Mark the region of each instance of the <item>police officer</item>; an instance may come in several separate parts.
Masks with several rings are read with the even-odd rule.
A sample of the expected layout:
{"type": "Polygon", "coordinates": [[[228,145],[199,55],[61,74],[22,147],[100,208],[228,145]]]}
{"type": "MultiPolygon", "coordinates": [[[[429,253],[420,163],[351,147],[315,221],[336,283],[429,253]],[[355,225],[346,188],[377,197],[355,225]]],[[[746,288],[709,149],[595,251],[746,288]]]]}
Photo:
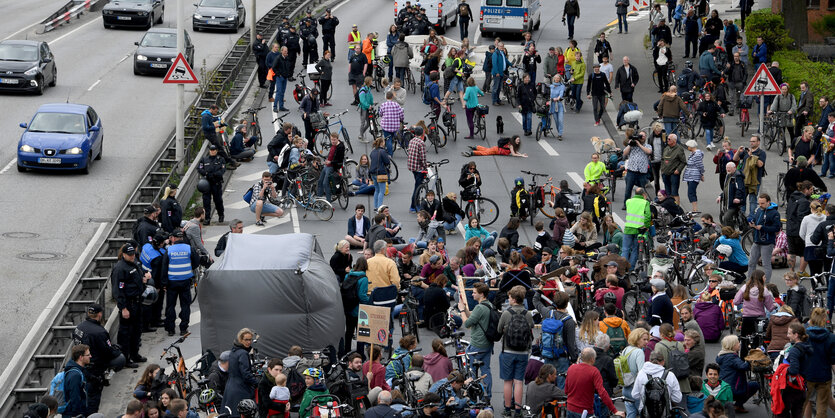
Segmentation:
{"type": "Polygon", "coordinates": [[[200,258],[198,254],[192,250],[190,245],[182,241],[184,235],[182,231],[177,230],[169,237],[170,243],[166,253],[163,257],[163,271],[162,286],[167,292],[165,326],[169,336],[173,336],[175,327],[175,306],[178,298],[180,302],[180,335],[185,335],[188,331],[190,312],[190,305],[192,301],[190,290],[191,280],[194,276],[193,269],[199,265],[200,258]]]}
{"type": "MultiPolygon", "coordinates": [[[[300,38],[294,26],[290,26],[289,29],[290,30],[287,36],[285,45],[288,49],[288,58],[292,65],[292,68],[295,69],[297,56],[302,51],[300,45],[300,38]]],[[[294,70],[293,70],[288,80],[292,81],[296,78],[292,75],[294,70]]]]}
{"type": "Polygon", "coordinates": [[[141,334],[141,316],[142,306],[140,298],[144,291],[146,282],[150,277],[150,273],[143,273],[142,268],[136,261],[136,249],[132,243],[122,246],[120,259],[115,265],[111,273],[111,280],[114,286],[114,294],[120,314],[120,321],[118,333],[118,342],[124,352],[128,362],[142,363],[148,360],[138,354],[141,334]]]}
{"type": "Polygon", "coordinates": [[[279,26],[277,41],[281,47],[286,46],[286,41],[289,34],[291,25],[289,21],[289,17],[287,16],[282,17],[282,21],[279,26]]]}
{"type": "Polygon", "coordinates": [[[143,209],[143,214],[144,216],[138,219],[133,228],[133,239],[140,247],[146,243],[151,242],[157,231],[161,229],[161,226],[157,220],[160,210],[151,204],[143,209]]]}
{"type": "Polygon", "coordinates": [[[224,222],[224,209],[222,197],[223,191],[223,177],[227,161],[222,157],[218,155],[218,148],[215,144],[209,146],[209,155],[204,157],[198,165],[198,172],[209,182],[210,190],[208,193],[203,193],[203,205],[206,212],[206,218],[203,223],[209,226],[211,218],[211,204],[213,199],[216,206],[218,217],[220,223],[224,222]]]}
{"type": "Polygon", "coordinates": [[[327,50],[331,51],[331,62],[333,62],[335,58],[335,32],[336,28],[339,24],[339,19],[332,15],[332,11],[329,7],[325,12],[325,15],[318,20],[321,27],[323,46],[323,56],[325,51],[327,50]]]}
{"type": "Polygon", "coordinates": [[[103,307],[98,304],[93,304],[87,307],[87,319],[79,324],[73,332],[73,345],[84,344],[88,346],[91,354],[91,362],[87,367],[89,374],[87,382],[87,410],[85,416],[98,412],[107,369],[120,370],[124,367],[137,368],[137,364],[133,362],[126,364],[126,359],[117,346],[112,345],[108,331],[101,324],[103,316],[103,307]]]}
{"type": "Polygon", "coordinates": [[[300,23],[299,32],[300,33],[303,46],[303,66],[305,66],[309,63],[315,63],[318,59],[318,45],[316,40],[319,35],[315,20],[310,19],[308,20],[304,20],[300,23]]]}
{"type": "Polygon", "coordinates": [[[266,57],[269,52],[269,48],[265,38],[260,33],[256,35],[256,40],[252,47],[253,53],[256,58],[258,79],[260,88],[266,88],[266,80],[268,69],[266,62],[266,57]]]}
{"type": "Polygon", "coordinates": [[[159,230],[154,237],[152,242],[143,245],[140,255],[140,262],[144,271],[149,272],[159,295],[157,301],[148,308],[143,309],[142,332],[153,332],[157,330],[154,327],[161,325],[161,313],[163,302],[163,296],[160,284],[162,273],[162,255],[166,253],[165,245],[168,239],[168,233],[159,230]]]}

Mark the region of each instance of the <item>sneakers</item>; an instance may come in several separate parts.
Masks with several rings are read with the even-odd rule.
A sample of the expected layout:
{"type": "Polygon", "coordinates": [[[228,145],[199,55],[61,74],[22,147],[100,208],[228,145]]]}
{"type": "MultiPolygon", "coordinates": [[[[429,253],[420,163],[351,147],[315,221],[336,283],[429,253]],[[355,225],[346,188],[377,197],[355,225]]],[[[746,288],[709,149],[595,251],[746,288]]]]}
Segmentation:
{"type": "Polygon", "coordinates": [[[266,220],[265,216],[261,216],[260,219],[261,222],[264,223],[266,222],[266,220]]]}
{"type": "Polygon", "coordinates": [[[470,157],[474,154],[472,152],[466,151],[464,152],[462,152],[461,155],[465,157],[470,157]]]}
{"type": "MultiPolygon", "coordinates": [[[[257,226],[261,226],[261,227],[265,226],[265,223],[259,220],[260,221],[256,221],[255,225],[257,226]]],[[[173,333],[169,333],[172,335],[173,335],[173,333]]]]}
{"type": "Polygon", "coordinates": [[[596,121],[595,124],[595,126],[599,126],[600,125],[600,121],[596,121]]]}
{"type": "Polygon", "coordinates": [[[715,146],[713,143],[706,145],[707,150],[711,150],[711,151],[716,148],[716,144],[715,146]]]}
{"type": "Polygon", "coordinates": [[[563,140],[563,137],[560,133],[557,137],[558,140],[561,141],[563,140]]]}
{"type": "Polygon", "coordinates": [[[280,110],[278,111],[285,112],[289,111],[289,109],[282,107],[278,109],[280,110]]]}
{"type": "Polygon", "coordinates": [[[223,223],[224,221],[224,215],[219,215],[218,222],[219,223],[223,223]]]}
{"type": "Polygon", "coordinates": [[[512,416],[512,411],[509,409],[505,409],[502,414],[502,417],[505,418],[511,418],[512,416]]]}

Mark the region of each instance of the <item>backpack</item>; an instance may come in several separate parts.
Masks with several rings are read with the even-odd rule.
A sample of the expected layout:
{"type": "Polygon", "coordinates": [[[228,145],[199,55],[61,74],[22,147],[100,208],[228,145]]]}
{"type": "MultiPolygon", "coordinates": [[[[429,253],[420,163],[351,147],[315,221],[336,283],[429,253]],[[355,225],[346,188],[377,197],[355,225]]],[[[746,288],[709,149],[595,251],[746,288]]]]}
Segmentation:
{"type": "Polygon", "coordinates": [[[290,152],[291,148],[292,148],[290,144],[286,144],[280,151],[278,155],[278,159],[277,163],[280,168],[285,169],[289,167],[290,159],[290,152]]]}
{"type": "Polygon", "coordinates": [[[689,90],[688,82],[689,78],[689,74],[683,72],[682,71],[677,78],[677,84],[676,82],[678,89],[679,89],[683,91],[689,90]]]}
{"type": "Polygon", "coordinates": [[[340,291],[342,298],[343,307],[345,312],[351,311],[360,304],[360,300],[358,294],[358,283],[361,276],[354,275],[349,275],[344,277],[340,285],[340,291]]]}
{"type": "Polygon", "coordinates": [[[668,388],[666,382],[666,378],[669,372],[668,370],[665,370],[661,377],[653,377],[647,374],[648,381],[645,386],[645,393],[643,405],[644,416],[658,417],[669,416],[671,402],[668,388]]]}
{"type": "Polygon", "coordinates": [[[690,376],[689,362],[686,353],[685,353],[677,348],[678,344],[673,347],[664,347],[668,349],[668,358],[667,369],[673,372],[677,379],[683,379],[690,376]]]}
{"type": "Polygon", "coordinates": [[[287,377],[286,385],[290,391],[291,399],[294,403],[300,401],[304,394],[306,389],[305,381],[302,375],[298,371],[295,367],[290,367],[289,370],[285,369],[285,373],[287,377]]]}
{"type": "Polygon", "coordinates": [[[482,330],[487,340],[491,343],[495,343],[501,339],[501,333],[498,332],[498,324],[500,319],[500,315],[496,309],[492,307],[486,305],[490,311],[489,314],[489,319],[488,324],[486,329],[482,328],[482,330]]]}
{"type": "Polygon", "coordinates": [[[507,309],[511,316],[509,322],[504,331],[504,341],[507,348],[516,351],[524,351],[528,350],[533,339],[533,335],[531,327],[526,318],[527,310],[523,309],[521,312],[514,309],[507,309]]]}
{"type": "Polygon", "coordinates": [[[628,363],[629,355],[635,350],[639,349],[633,346],[631,351],[628,346],[614,360],[614,365],[617,377],[618,377],[618,385],[625,387],[631,386],[634,384],[635,378],[628,363]]]}
{"type": "Polygon", "coordinates": [[[49,395],[55,397],[59,405],[57,411],[62,414],[65,412],[67,405],[67,400],[65,397],[66,394],[64,385],[68,372],[75,370],[81,374],[82,383],[82,390],[86,391],[86,380],[82,371],[75,368],[57,373],[50,383],[50,388],[49,395]]]}
{"type": "Polygon", "coordinates": [[[627,341],[624,330],[621,326],[616,327],[612,327],[607,325],[606,335],[608,335],[610,339],[610,347],[609,351],[612,356],[616,356],[620,352],[627,346],[627,341]]]}
{"type": "Polygon", "coordinates": [[[424,104],[428,105],[432,103],[433,101],[430,90],[430,86],[434,83],[430,82],[424,87],[423,92],[422,100],[424,104]]]}
{"type": "Polygon", "coordinates": [[[556,359],[566,352],[565,344],[562,333],[565,323],[566,318],[558,319],[554,317],[554,310],[551,310],[549,317],[542,320],[541,351],[542,357],[548,359],[556,359]]]}
{"type": "Polygon", "coordinates": [[[523,217],[527,217],[528,213],[529,203],[528,204],[529,195],[526,190],[522,187],[515,187],[511,192],[511,216],[523,217]]]}
{"type": "Polygon", "coordinates": [[[459,7],[459,14],[464,17],[465,17],[469,16],[468,7],[464,4],[460,4],[459,7]]]}

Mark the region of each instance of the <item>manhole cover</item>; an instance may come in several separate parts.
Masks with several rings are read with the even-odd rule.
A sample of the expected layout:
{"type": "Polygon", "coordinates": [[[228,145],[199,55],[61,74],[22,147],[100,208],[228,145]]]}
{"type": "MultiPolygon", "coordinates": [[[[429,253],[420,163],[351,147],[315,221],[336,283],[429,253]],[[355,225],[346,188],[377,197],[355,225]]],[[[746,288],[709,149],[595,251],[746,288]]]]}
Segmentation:
{"type": "Polygon", "coordinates": [[[16,255],[17,257],[24,260],[33,261],[52,261],[62,259],[66,257],[65,254],[50,252],[27,252],[16,255]]]}
{"type": "Polygon", "coordinates": [[[7,232],[1,234],[3,237],[8,238],[20,239],[35,238],[39,237],[39,234],[35,233],[27,232],[7,232]]]}

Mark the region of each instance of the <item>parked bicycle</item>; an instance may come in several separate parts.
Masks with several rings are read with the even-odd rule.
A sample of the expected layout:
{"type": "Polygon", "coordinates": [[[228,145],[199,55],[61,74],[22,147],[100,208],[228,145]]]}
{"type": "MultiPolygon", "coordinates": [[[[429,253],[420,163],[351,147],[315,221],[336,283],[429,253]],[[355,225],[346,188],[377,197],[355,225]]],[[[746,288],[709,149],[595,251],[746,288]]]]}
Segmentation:
{"type": "Polygon", "coordinates": [[[305,209],[305,213],[302,218],[306,218],[309,211],[313,211],[320,220],[327,221],[332,218],[334,211],[332,204],[325,199],[316,197],[315,186],[308,186],[306,191],[303,183],[304,175],[300,174],[293,179],[289,177],[288,173],[284,173],[284,181],[289,182],[292,186],[287,188],[287,192],[282,195],[280,206],[285,209],[289,209],[294,204],[305,209]]]}
{"type": "Polygon", "coordinates": [[[418,202],[416,202],[417,206],[424,200],[428,191],[434,186],[435,195],[439,198],[444,195],[442,181],[439,171],[441,166],[449,163],[449,159],[444,159],[437,162],[427,162],[428,169],[422,173],[424,173],[423,183],[419,186],[417,196],[418,202]]]}
{"type": "Polygon", "coordinates": [[[242,122],[245,124],[249,123],[249,128],[248,133],[257,137],[256,141],[255,148],[262,145],[263,136],[261,131],[260,124],[258,117],[258,111],[259,111],[265,108],[265,105],[260,107],[254,108],[251,107],[243,111],[246,116],[242,122]]]}
{"type": "Polygon", "coordinates": [[[432,110],[423,116],[430,119],[430,123],[427,126],[426,136],[433,146],[436,154],[439,152],[439,148],[443,148],[447,142],[447,132],[443,127],[438,125],[438,117],[432,110]]]}
{"type": "Polygon", "coordinates": [[[327,157],[331,145],[330,140],[331,127],[337,126],[339,127],[333,129],[333,131],[339,132],[349,152],[353,154],[353,150],[350,139],[350,136],[341,119],[342,115],[346,114],[349,111],[347,110],[331,115],[325,117],[326,123],[324,127],[320,129],[315,129],[314,146],[317,153],[322,157],[327,157]],[[337,119],[337,121],[330,123],[331,119],[337,119]]]}
{"type": "Polygon", "coordinates": [[[488,226],[492,224],[497,220],[499,213],[499,209],[494,200],[481,196],[481,189],[477,187],[473,187],[462,192],[462,204],[465,208],[464,210],[468,219],[474,217],[479,220],[479,224],[483,226],[488,226]]]}
{"type": "Polygon", "coordinates": [[[489,114],[489,107],[486,105],[477,105],[474,115],[474,136],[479,136],[482,140],[486,139],[487,132],[486,123],[486,115],[489,114]]]}
{"type": "MultiPolygon", "coordinates": [[[[531,180],[528,184],[527,190],[528,196],[528,212],[527,216],[529,219],[532,226],[534,223],[534,218],[537,212],[544,207],[545,197],[544,186],[541,186],[536,183],[536,177],[548,177],[548,174],[544,174],[534,173],[530,171],[522,170],[520,172],[531,176],[531,180]]],[[[546,182],[546,186],[551,184],[551,180],[550,176],[546,182]]],[[[525,220],[523,216],[521,220],[525,220]]]]}

